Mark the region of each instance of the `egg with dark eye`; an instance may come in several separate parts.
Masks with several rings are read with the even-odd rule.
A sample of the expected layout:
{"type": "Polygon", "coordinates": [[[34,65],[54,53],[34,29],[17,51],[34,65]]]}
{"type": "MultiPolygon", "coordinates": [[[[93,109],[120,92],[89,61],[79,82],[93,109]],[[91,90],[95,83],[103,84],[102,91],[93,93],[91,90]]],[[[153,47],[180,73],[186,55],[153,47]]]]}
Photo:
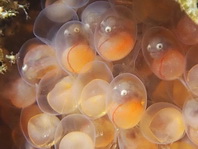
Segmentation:
{"type": "Polygon", "coordinates": [[[158,38],[154,38],[154,39],[150,41],[147,47],[147,51],[148,51],[150,56],[155,59],[158,58],[162,57],[167,50],[168,50],[170,43],[168,43],[168,41],[158,38]]]}

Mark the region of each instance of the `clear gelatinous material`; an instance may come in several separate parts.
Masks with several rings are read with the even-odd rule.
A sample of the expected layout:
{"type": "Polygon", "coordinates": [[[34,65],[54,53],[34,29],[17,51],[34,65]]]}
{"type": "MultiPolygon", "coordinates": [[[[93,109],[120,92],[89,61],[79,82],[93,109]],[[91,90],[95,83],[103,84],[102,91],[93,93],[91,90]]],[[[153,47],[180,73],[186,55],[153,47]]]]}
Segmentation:
{"type": "Polygon", "coordinates": [[[191,47],[187,53],[186,54],[186,68],[185,73],[184,77],[185,75],[185,80],[189,89],[191,92],[192,93],[197,96],[198,94],[198,81],[197,83],[198,79],[198,58],[197,60],[198,52],[198,45],[194,45],[196,46],[191,47]]]}
{"type": "Polygon", "coordinates": [[[37,102],[42,111],[51,114],[68,114],[72,112],[77,108],[76,103],[73,97],[72,96],[72,87],[74,80],[74,78],[73,77],[68,75],[68,77],[65,73],[61,72],[56,72],[54,71],[49,73],[43,77],[38,85],[37,90],[37,102]]]}
{"type": "Polygon", "coordinates": [[[79,73],[84,66],[95,59],[95,52],[93,46],[92,38],[93,36],[91,32],[84,24],[79,21],[70,21],[62,26],[57,33],[55,40],[55,46],[57,54],[57,60],[58,58],[60,64],[65,71],[68,71],[74,73],[79,73]]]}
{"type": "Polygon", "coordinates": [[[120,132],[118,138],[119,148],[122,149],[158,149],[158,145],[151,142],[144,137],[141,132],[139,128],[140,127],[135,127],[130,129],[124,130],[120,130],[120,132]]]}
{"type": "Polygon", "coordinates": [[[96,1],[92,3],[87,6],[83,11],[81,15],[81,19],[84,24],[86,25],[94,32],[97,26],[100,22],[102,18],[102,17],[109,8],[110,10],[110,4],[108,2],[104,1],[96,1]]]}
{"type": "Polygon", "coordinates": [[[179,40],[185,44],[189,45],[193,45],[198,43],[198,25],[191,20],[187,15],[184,15],[179,21],[176,27],[175,31],[179,40]]]}
{"type": "Polygon", "coordinates": [[[55,146],[56,149],[94,149],[95,143],[95,129],[94,125],[88,118],[81,114],[72,114],[63,118],[57,128],[55,134],[55,140],[58,140],[58,142],[55,146]]]}
{"type": "Polygon", "coordinates": [[[110,89],[107,103],[108,105],[108,114],[111,120],[118,128],[127,129],[131,128],[137,125],[141,119],[146,107],[147,103],[147,95],[146,90],[143,83],[141,82],[139,78],[132,74],[128,73],[123,73],[114,78],[110,84],[110,89]]]}
{"type": "Polygon", "coordinates": [[[76,13],[73,9],[69,7],[65,4],[61,3],[56,3],[47,7],[40,12],[35,21],[33,31],[34,35],[39,39],[45,43],[48,44],[52,45],[53,44],[53,40],[55,36],[55,35],[61,26],[65,23],[72,20],[78,20],[78,17],[76,13]]]}
{"type": "Polygon", "coordinates": [[[107,108],[106,106],[107,96],[109,88],[109,84],[107,81],[100,79],[95,79],[91,81],[90,81],[83,89],[81,93],[80,99],[78,105],[79,103],[79,108],[81,112],[88,116],[92,118],[97,118],[101,117],[106,114],[107,108]]]}
{"type": "Polygon", "coordinates": [[[144,114],[140,122],[140,127],[141,131],[146,138],[152,142],[158,144],[169,144],[178,140],[183,137],[184,133],[185,127],[180,109],[174,105],[170,103],[163,102],[159,102],[153,104],[149,107],[148,108],[144,114]]]}
{"type": "Polygon", "coordinates": [[[94,38],[94,43],[97,51],[101,57],[108,61],[116,61],[122,59],[128,55],[133,49],[136,41],[136,23],[133,18],[132,15],[131,11],[126,7],[122,6],[115,6],[107,11],[102,18],[95,31],[94,38]]]}
{"type": "Polygon", "coordinates": [[[21,76],[28,84],[33,85],[37,84],[40,80],[46,73],[51,71],[54,70],[59,69],[55,56],[55,53],[53,48],[43,43],[37,39],[35,38],[34,38],[25,42],[22,46],[18,54],[17,61],[18,69],[21,76]]]}
{"type": "Polygon", "coordinates": [[[60,120],[55,116],[44,113],[41,112],[38,106],[34,104],[35,105],[32,105],[23,109],[21,113],[21,117],[20,122],[22,131],[27,141],[33,146],[39,148],[48,148],[55,144],[56,142],[54,139],[54,135],[56,128],[60,122],[60,120]]]}
{"type": "Polygon", "coordinates": [[[77,103],[79,103],[81,95],[82,92],[84,87],[90,82],[93,80],[98,79],[105,81],[109,83],[113,78],[112,72],[111,71],[107,65],[104,62],[100,61],[95,61],[88,63],[82,70],[82,71],[77,77],[74,82],[73,89],[72,87],[73,96],[77,103]]]}
{"type": "Polygon", "coordinates": [[[104,148],[110,145],[114,140],[116,136],[116,131],[115,127],[111,122],[107,116],[103,116],[105,117],[102,117],[93,121],[96,131],[96,138],[95,147],[98,148],[104,148]]]}
{"type": "Polygon", "coordinates": [[[144,57],[147,63],[154,74],[161,79],[166,80],[173,80],[178,78],[184,73],[185,65],[185,60],[182,49],[177,42],[172,32],[171,33],[168,29],[161,27],[155,27],[148,29],[146,33],[144,35],[142,43],[142,49],[144,57]]]}
{"type": "Polygon", "coordinates": [[[186,127],[186,133],[191,141],[195,144],[198,145],[198,139],[197,141],[198,134],[197,136],[198,128],[198,122],[197,118],[198,116],[197,112],[198,108],[198,99],[196,98],[191,98],[191,100],[188,100],[185,104],[183,108],[183,116],[185,121],[186,127]]]}
{"type": "Polygon", "coordinates": [[[11,100],[12,104],[18,108],[24,108],[32,104],[36,101],[36,92],[35,88],[29,85],[21,78],[18,79],[12,83],[11,88],[8,90],[6,92],[7,95],[6,96],[11,100]]]}

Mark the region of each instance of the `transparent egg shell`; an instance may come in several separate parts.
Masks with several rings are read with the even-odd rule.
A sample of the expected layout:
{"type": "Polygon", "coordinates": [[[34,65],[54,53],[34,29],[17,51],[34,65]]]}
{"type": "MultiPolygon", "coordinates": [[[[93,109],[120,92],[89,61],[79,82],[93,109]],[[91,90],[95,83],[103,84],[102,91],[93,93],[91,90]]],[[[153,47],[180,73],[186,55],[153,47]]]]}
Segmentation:
{"type": "Polygon", "coordinates": [[[73,96],[77,103],[78,105],[80,100],[80,99],[83,88],[90,82],[95,79],[100,79],[109,83],[113,78],[112,72],[111,71],[107,65],[104,62],[100,61],[95,61],[88,63],[82,70],[82,71],[76,78],[74,82],[73,89],[72,87],[73,96]]]}
{"type": "Polygon", "coordinates": [[[113,143],[113,142],[116,138],[117,137],[116,135],[116,131],[115,127],[111,122],[107,116],[106,115],[98,119],[95,119],[93,122],[94,125],[96,130],[96,140],[95,147],[100,149],[104,148],[108,148],[109,145],[113,143]]]}
{"type": "Polygon", "coordinates": [[[58,61],[59,59],[59,63],[62,67],[64,71],[69,72],[75,73],[79,73],[84,66],[95,59],[95,51],[93,45],[92,38],[93,36],[91,32],[84,24],[79,21],[71,21],[67,23],[66,23],[61,27],[57,33],[55,40],[55,45],[57,56],[58,61]]]}
{"type": "Polygon", "coordinates": [[[51,45],[53,44],[53,40],[55,36],[55,35],[61,26],[65,23],[72,20],[78,20],[78,17],[76,13],[73,9],[69,7],[65,4],[61,3],[56,3],[47,7],[40,12],[35,21],[33,29],[33,32],[36,37],[45,43],[51,45]]]}
{"type": "Polygon", "coordinates": [[[58,71],[52,71],[44,76],[39,83],[37,87],[37,102],[41,110],[46,113],[58,115],[61,114],[68,114],[72,112],[76,109],[77,105],[75,101],[72,96],[72,88],[71,90],[74,80],[74,78],[73,77],[68,75],[61,71],[57,72],[58,71]]]}
{"type": "Polygon", "coordinates": [[[142,42],[142,51],[145,59],[150,68],[154,74],[158,77],[163,80],[173,80],[179,78],[183,74],[185,67],[185,59],[183,54],[183,50],[179,45],[177,42],[175,37],[172,32],[171,32],[167,29],[163,27],[160,27],[156,26],[158,27],[153,27],[147,30],[145,34],[144,35],[142,42]]]}
{"type": "Polygon", "coordinates": [[[82,113],[90,117],[91,118],[97,118],[101,117],[105,115],[107,110],[106,104],[108,91],[109,89],[109,84],[107,81],[100,79],[94,79],[84,86],[84,87],[81,94],[79,104],[79,108],[82,113]]]}
{"type": "Polygon", "coordinates": [[[150,107],[148,107],[141,120],[139,125],[142,133],[145,137],[146,138],[150,141],[157,144],[169,144],[178,140],[182,138],[184,134],[185,127],[184,122],[182,116],[181,110],[173,104],[164,102],[153,103],[150,107]]]}
{"type": "Polygon", "coordinates": [[[109,94],[107,102],[108,108],[108,115],[111,121],[119,128],[124,129],[128,129],[133,127],[137,125],[142,117],[143,114],[147,105],[147,95],[146,90],[144,85],[139,78],[132,74],[128,73],[122,73],[113,79],[111,83],[110,82],[110,87],[109,94]]]}
{"type": "Polygon", "coordinates": [[[81,15],[81,19],[83,23],[89,27],[94,33],[95,29],[99,23],[102,18],[102,17],[106,11],[108,11],[109,8],[110,10],[110,4],[106,1],[96,1],[92,3],[87,6],[83,11],[81,15]]]}
{"type": "Polygon", "coordinates": [[[137,149],[158,149],[158,145],[154,143],[151,142],[144,137],[141,132],[139,128],[140,127],[135,127],[130,129],[124,130],[120,130],[120,132],[118,136],[118,140],[119,148],[122,149],[132,149],[130,148],[137,149]]]}
{"type": "Polygon", "coordinates": [[[198,84],[197,82],[198,78],[198,58],[197,60],[198,52],[198,45],[195,45],[190,48],[186,54],[186,66],[184,76],[185,76],[185,80],[190,91],[192,93],[197,96],[198,94],[197,90],[198,84]]]}
{"type": "Polygon", "coordinates": [[[22,46],[17,56],[17,64],[19,72],[22,78],[29,84],[33,86],[38,83],[43,76],[48,72],[55,69],[59,69],[58,63],[57,63],[54,50],[53,49],[53,48],[43,43],[39,40],[35,38],[34,38],[25,42],[22,46]]]}
{"type": "Polygon", "coordinates": [[[136,33],[137,35],[136,27],[136,23],[134,19],[133,20],[132,12],[127,7],[121,6],[117,6],[110,8],[103,16],[95,31],[94,36],[94,41],[95,47],[99,55],[103,58],[108,61],[116,61],[122,59],[128,55],[134,47],[136,40],[136,33]]]}
{"type": "Polygon", "coordinates": [[[20,120],[21,129],[27,141],[33,146],[39,148],[46,148],[50,147],[56,143],[56,142],[54,139],[54,135],[56,128],[60,122],[60,120],[55,116],[47,114],[41,112],[39,108],[36,104],[34,104],[30,106],[25,108],[21,111],[21,115],[20,120]]]}
{"type": "Polygon", "coordinates": [[[95,128],[93,122],[91,121],[85,116],[81,114],[72,114],[63,118],[57,128],[55,134],[55,140],[58,140],[58,142],[55,146],[55,149],[81,149],[79,148],[86,149],[94,149],[95,143],[95,128]]]}
{"type": "Polygon", "coordinates": [[[186,15],[186,14],[182,16],[178,23],[176,27],[175,32],[177,36],[180,41],[187,45],[193,45],[198,44],[198,25],[196,24],[186,15]]]}

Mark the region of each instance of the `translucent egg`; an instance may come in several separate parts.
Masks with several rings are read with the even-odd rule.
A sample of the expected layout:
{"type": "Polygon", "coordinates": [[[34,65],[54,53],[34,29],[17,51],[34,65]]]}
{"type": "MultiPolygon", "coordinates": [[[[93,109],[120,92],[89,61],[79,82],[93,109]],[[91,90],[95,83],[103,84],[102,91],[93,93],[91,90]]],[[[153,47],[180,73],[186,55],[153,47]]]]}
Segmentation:
{"type": "Polygon", "coordinates": [[[147,95],[146,90],[143,83],[141,82],[139,78],[132,74],[128,73],[123,73],[114,78],[110,84],[110,89],[107,103],[108,105],[108,114],[112,122],[119,128],[124,129],[128,129],[133,127],[137,125],[142,117],[143,114],[145,110],[147,103],[147,95]]]}
{"type": "Polygon", "coordinates": [[[103,116],[105,117],[102,117],[93,121],[96,131],[96,140],[95,147],[98,148],[104,148],[108,146],[113,143],[113,142],[116,137],[116,130],[114,126],[111,122],[107,116],[103,116]]]}
{"type": "Polygon", "coordinates": [[[106,114],[107,109],[106,104],[107,99],[107,95],[109,88],[109,84],[107,81],[100,79],[95,79],[86,84],[81,93],[80,99],[79,102],[79,108],[81,112],[88,116],[92,118],[97,118],[101,117],[106,114]],[[95,106],[96,105],[98,106],[95,106]]]}
{"type": "MultiPolygon", "coordinates": [[[[109,68],[104,62],[100,61],[95,61],[88,63],[82,70],[82,71],[77,77],[74,82],[74,84],[72,88],[73,96],[77,103],[79,104],[79,103],[81,99],[81,94],[84,88],[87,84],[93,80],[98,79],[102,80],[98,82],[103,82],[104,86],[101,86],[101,91],[104,91],[103,90],[102,87],[107,88],[107,83],[106,85],[105,81],[109,83],[113,78],[111,70],[109,68]]],[[[87,91],[86,87],[83,94],[85,94],[87,91]]],[[[104,92],[103,93],[103,95],[105,95],[104,92]]],[[[88,88],[90,86],[89,84],[88,88]]],[[[96,93],[95,95],[97,95],[96,93]]]]}
{"type": "Polygon", "coordinates": [[[46,73],[52,71],[50,70],[55,70],[59,69],[59,67],[56,61],[55,53],[52,47],[45,44],[39,41],[38,39],[34,38],[25,42],[19,51],[17,59],[17,63],[19,72],[21,76],[28,84],[33,85],[37,84],[40,80],[46,73]]]}
{"type": "Polygon", "coordinates": [[[21,127],[22,131],[28,142],[33,146],[39,148],[46,148],[50,147],[56,143],[56,142],[54,139],[54,135],[56,128],[60,122],[60,120],[55,116],[46,114],[41,112],[37,105],[32,105],[28,107],[23,109],[21,115],[21,121],[20,119],[21,127]]]}
{"type": "Polygon", "coordinates": [[[36,92],[35,88],[27,84],[22,78],[18,78],[17,80],[12,83],[10,87],[6,92],[7,95],[5,95],[9,98],[13,105],[17,107],[18,108],[24,108],[32,104],[36,101],[36,92]]]}
{"type": "Polygon", "coordinates": [[[110,4],[108,2],[104,1],[96,1],[92,3],[87,6],[83,11],[81,15],[81,19],[83,23],[89,27],[94,33],[95,29],[100,22],[100,21],[102,18],[102,17],[109,8],[110,10],[110,4]]]}
{"type": "Polygon", "coordinates": [[[57,128],[55,134],[55,141],[57,138],[58,142],[55,146],[56,149],[94,149],[95,145],[95,128],[93,124],[88,118],[83,115],[79,114],[72,114],[63,118],[57,128]]]}
{"type": "Polygon", "coordinates": [[[72,8],[75,9],[77,9],[86,5],[89,1],[90,0],[60,0],[62,1],[67,5],[72,8]]]}
{"type": "Polygon", "coordinates": [[[191,100],[188,100],[185,104],[183,108],[183,113],[184,119],[188,126],[189,125],[191,127],[196,128],[194,129],[198,129],[198,118],[197,120],[198,115],[197,113],[198,107],[198,103],[197,99],[198,100],[197,98],[193,99],[191,97],[191,100]]]}
{"type": "Polygon", "coordinates": [[[93,46],[92,37],[93,37],[91,32],[84,24],[79,21],[70,21],[62,26],[57,33],[55,40],[55,45],[57,53],[57,59],[58,59],[61,66],[62,66],[63,70],[68,71],[74,73],[79,73],[84,66],[95,59],[95,52],[93,46]]]}
{"type": "Polygon", "coordinates": [[[97,51],[101,57],[108,61],[116,61],[122,59],[128,55],[132,50],[135,44],[136,40],[136,22],[133,20],[132,13],[127,7],[121,6],[116,6],[112,8],[111,8],[106,12],[105,13],[97,27],[95,31],[94,38],[94,43],[97,51]]]}
{"type": "Polygon", "coordinates": [[[191,47],[187,53],[186,54],[186,68],[185,73],[184,77],[185,75],[185,80],[188,86],[190,91],[195,95],[198,95],[198,82],[197,84],[198,78],[198,58],[197,60],[198,52],[198,45],[194,45],[196,46],[191,47]]]}
{"type": "Polygon", "coordinates": [[[197,118],[198,116],[197,112],[198,108],[198,99],[196,98],[192,98],[186,102],[183,108],[183,115],[186,126],[186,133],[190,140],[196,145],[198,145],[198,139],[197,141],[198,133],[198,122],[197,118]]]}
{"type": "Polygon", "coordinates": [[[40,12],[35,21],[33,29],[33,32],[36,37],[45,43],[51,45],[53,44],[53,40],[55,36],[55,35],[61,26],[65,23],[72,20],[78,20],[78,17],[76,13],[73,9],[69,7],[65,4],[60,3],[56,3],[47,7],[40,12]]]}
{"type": "Polygon", "coordinates": [[[118,140],[119,146],[120,149],[158,149],[158,145],[153,143],[149,141],[145,138],[144,137],[141,132],[139,128],[140,127],[135,127],[130,129],[124,130],[120,130],[120,132],[118,136],[118,140]]]}
{"type": "Polygon", "coordinates": [[[196,149],[197,148],[193,143],[188,140],[180,140],[178,141],[177,141],[173,143],[170,145],[170,149],[196,149]]]}
{"type": "Polygon", "coordinates": [[[182,116],[182,114],[179,108],[172,104],[164,102],[159,102],[154,104],[153,104],[149,107],[148,108],[144,114],[140,122],[140,127],[141,131],[146,138],[150,141],[157,144],[169,144],[178,140],[183,137],[184,133],[185,127],[182,116]]]}
{"type": "Polygon", "coordinates": [[[161,27],[154,27],[149,29],[148,29],[146,33],[144,35],[142,43],[142,49],[144,57],[147,63],[154,74],[158,77],[163,80],[173,80],[179,78],[183,74],[185,67],[185,60],[182,49],[178,44],[173,34],[168,29],[161,27]]]}
{"type": "Polygon", "coordinates": [[[37,87],[37,102],[42,111],[46,113],[53,114],[68,114],[72,112],[76,109],[77,105],[72,95],[72,87],[74,80],[74,78],[62,72],[57,72],[53,71],[44,76],[41,80],[37,87]]]}
{"type": "Polygon", "coordinates": [[[193,45],[198,43],[198,25],[193,22],[187,15],[184,15],[179,21],[176,27],[176,31],[175,29],[178,39],[185,44],[189,45],[193,45]]]}

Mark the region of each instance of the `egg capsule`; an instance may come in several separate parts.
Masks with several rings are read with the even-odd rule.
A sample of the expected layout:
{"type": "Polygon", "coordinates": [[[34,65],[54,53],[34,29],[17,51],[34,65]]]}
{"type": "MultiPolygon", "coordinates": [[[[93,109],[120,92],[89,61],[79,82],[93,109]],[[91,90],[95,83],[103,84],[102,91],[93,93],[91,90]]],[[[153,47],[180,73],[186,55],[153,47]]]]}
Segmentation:
{"type": "Polygon", "coordinates": [[[44,75],[52,70],[59,69],[58,63],[56,61],[55,53],[52,47],[45,44],[35,38],[29,40],[24,43],[19,51],[17,59],[17,63],[19,72],[21,76],[28,84],[33,85],[37,84],[44,75]]]}
{"type": "Polygon", "coordinates": [[[34,104],[35,105],[32,105],[23,109],[21,113],[21,115],[20,122],[22,131],[27,141],[33,146],[37,148],[48,148],[54,145],[56,142],[54,139],[54,135],[56,128],[60,122],[60,120],[55,116],[46,114],[41,112],[38,106],[34,104]]]}
{"type": "Polygon", "coordinates": [[[143,84],[139,79],[139,78],[132,74],[128,73],[123,73],[114,78],[110,84],[110,89],[108,98],[107,102],[108,106],[108,114],[112,122],[119,128],[124,129],[128,129],[133,127],[137,125],[142,117],[143,114],[145,110],[147,103],[147,94],[145,88],[143,84]]]}
{"type": "Polygon", "coordinates": [[[101,57],[108,61],[116,61],[122,59],[128,55],[132,50],[134,46],[136,39],[136,24],[132,17],[132,15],[131,11],[127,8],[123,6],[116,6],[112,8],[111,8],[106,12],[105,13],[97,27],[95,31],[94,37],[94,41],[95,45],[97,51],[101,57]]]}
{"type": "Polygon", "coordinates": [[[55,134],[55,140],[57,139],[58,141],[56,145],[55,144],[55,149],[94,149],[95,145],[95,128],[93,124],[88,118],[83,115],[79,114],[72,114],[63,118],[57,128],[55,134]]]}
{"type": "Polygon", "coordinates": [[[146,33],[144,35],[142,43],[142,51],[145,59],[150,68],[154,74],[158,77],[163,80],[173,80],[178,78],[183,74],[185,67],[185,60],[182,49],[178,44],[173,34],[168,29],[161,27],[154,27],[149,29],[148,29],[146,33]]]}
{"type": "Polygon", "coordinates": [[[93,123],[95,127],[96,131],[96,138],[95,147],[100,149],[101,148],[108,148],[108,146],[110,146],[113,142],[116,137],[116,131],[115,127],[111,122],[107,116],[104,116],[100,118],[94,120],[93,123]]]}
{"type": "Polygon", "coordinates": [[[197,136],[198,129],[198,125],[197,116],[198,118],[197,111],[198,99],[196,98],[189,98],[191,99],[187,101],[184,106],[182,110],[183,111],[183,115],[186,126],[186,133],[189,139],[196,145],[198,145],[197,136]]]}
{"type": "Polygon", "coordinates": [[[144,114],[139,124],[141,131],[146,138],[150,141],[157,144],[169,144],[178,140],[183,137],[184,133],[185,126],[183,121],[182,114],[179,108],[172,104],[164,102],[159,102],[153,104],[149,107],[148,108],[144,114]]]}
{"type": "Polygon", "coordinates": [[[172,149],[196,149],[196,145],[191,142],[187,136],[186,136],[180,140],[177,141],[172,143],[172,145],[171,143],[169,148],[172,149]]]}
{"type": "Polygon", "coordinates": [[[19,78],[11,84],[10,89],[6,91],[7,95],[7,97],[11,100],[12,104],[18,108],[24,108],[32,104],[37,100],[35,100],[36,98],[36,92],[35,87],[33,87],[27,84],[22,78],[19,78]]]}
{"type": "Polygon", "coordinates": [[[140,127],[135,127],[130,129],[124,130],[120,130],[120,132],[118,136],[118,140],[119,148],[122,149],[132,149],[130,148],[137,149],[146,149],[144,148],[151,149],[158,149],[158,145],[147,140],[142,134],[139,128],[140,127]]]}
{"type": "Polygon", "coordinates": [[[197,49],[198,51],[198,45],[194,45],[196,46],[191,47],[186,54],[186,66],[184,76],[185,76],[185,80],[190,91],[192,93],[197,96],[198,94],[198,82],[197,84],[198,76],[198,62],[197,58],[198,54],[197,49]]]}
{"type": "Polygon", "coordinates": [[[101,117],[106,114],[106,107],[107,95],[109,87],[109,83],[101,79],[95,79],[86,84],[81,93],[79,104],[79,108],[81,112],[88,116],[92,118],[97,118],[101,117]],[[96,105],[98,106],[95,106],[96,105]]]}
{"type": "MultiPolygon", "coordinates": [[[[109,83],[113,78],[111,70],[109,68],[104,62],[100,61],[95,61],[91,62],[86,65],[85,66],[75,80],[74,83],[72,90],[73,96],[79,106],[79,103],[81,99],[81,94],[84,88],[87,84],[93,80],[99,79],[102,80],[98,82],[104,82],[101,84],[106,84],[104,88],[102,87],[101,86],[101,91],[105,91],[102,89],[107,88],[108,85],[105,82],[105,81],[109,83]]],[[[86,87],[83,94],[85,94],[82,97],[86,95],[87,96],[85,93],[87,93],[87,87],[86,87]]],[[[105,96],[105,92],[100,92],[104,94],[105,96]]],[[[90,86],[89,84],[88,87],[90,86]]],[[[96,87],[95,89],[97,89],[96,87]]],[[[85,100],[84,98],[83,100],[85,100]]]]}
{"type": "Polygon", "coordinates": [[[75,73],[79,73],[84,66],[95,59],[95,52],[93,46],[92,39],[92,34],[90,30],[82,23],[79,21],[70,21],[62,26],[57,33],[55,40],[55,45],[58,59],[60,64],[65,71],[75,73]]]}
{"type": "Polygon", "coordinates": [[[71,90],[74,80],[74,78],[62,72],[61,72],[54,71],[47,74],[43,77],[38,85],[37,90],[37,102],[41,110],[46,113],[58,115],[59,114],[68,114],[72,112],[76,109],[76,103],[72,96],[72,88],[71,90]]]}
{"type": "Polygon", "coordinates": [[[78,17],[76,13],[73,9],[69,7],[65,4],[60,3],[56,3],[47,7],[40,12],[35,21],[33,29],[33,32],[36,37],[45,43],[51,45],[53,44],[53,40],[55,36],[55,35],[61,26],[65,23],[72,20],[78,20],[78,17]]]}
{"type": "Polygon", "coordinates": [[[92,3],[87,6],[83,11],[81,15],[81,19],[83,23],[89,27],[92,31],[93,32],[94,32],[97,26],[102,18],[102,15],[104,15],[104,13],[110,9],[110,4],[108,2],[104,1],[96,1],[92,3]]]}
{"type": "Polygon", "coordinates": [[[187,45],[193,45],[198,43],[198,25],[194,22],[186,15],[183,15],[179,21],[176,27],[175,32],[177,36],[180,41],[187,45]]]}

